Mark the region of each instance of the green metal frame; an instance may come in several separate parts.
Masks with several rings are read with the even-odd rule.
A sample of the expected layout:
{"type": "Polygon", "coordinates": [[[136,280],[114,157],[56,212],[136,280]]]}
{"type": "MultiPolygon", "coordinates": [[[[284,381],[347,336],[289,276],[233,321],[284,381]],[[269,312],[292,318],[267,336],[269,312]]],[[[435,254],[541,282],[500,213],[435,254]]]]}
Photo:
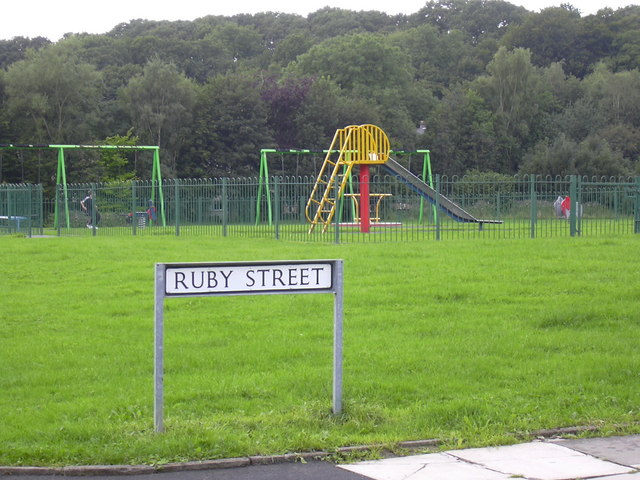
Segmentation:
{"type": "Polygon", "coordinates": [[[269,183],[268,161],[267,154],[272,153],[284,155],[285,154],[305,154],[314,153],[306,149],[299,150],[293,149],[287,150],[265,149],[261,149],[260,154],[260,165],[258,190],[256,202],[256,225],[260,224],[261,203],[263,192],[263,185],[264,187],[264,194],[266,197],[267,205],[268,225],[272,226],[273,218],[269,183]]]}
{"type": "MultiPolygon", "coordinates": [[[[117,150],[132,150],[136,151],[145,150],[153,150],[152,182],[157,182],[159,200],[158,204],[160,217],[163,226],[166,226],[166,221],[159,154],[160,146],[154,146],[90,145],[66,145],[58,144],[36,145],[30,144],[26,145],[2,144],[0,149],[9,150],[32,149],[41,150],[56,149],[58,160],[56,178],[56,185],[62,186],[62,192],[64,203],[64,211],[66,227],[70,228],[70,219],[67,198],[68,200],[66,173],[64,151],[76,149],[117,150]]],[[[55,228],[59,227],[59,212],[58,208],[60,203],[59,193],[59,189],[56,189],[56,198],[54,210],[54,220],[55,228]]],[[[155,187],[152,191],[151,199],[156,205],[155,192],[155,187]]]]}
{"type": "Polygon", "coordinates": [[[260,221],[260,213],[261,209],[260,207],[262,196],[262,190],[264,184],[268,211],[268,223],[270,227],[272,224],[272,218],[271,199],[269,187],[269,178],[267,156],[268,153],[277,153],[278,151],[274,149],[261,149],[259,181],[256,205],[256,225],[258,225],[260,221]]]}
{"type": "MultiPolygon", "coordinates": [[[[417,150],[416,153],[421,153],[424,155],[423,164],[423,182],[428,178],[429,186],[434,189],[434,185],[430,157],[430,150],[417,150]]],[[[425,199],[421,196],[420,200],[419,219],[419,223],[422,224],[424,217],[424,203],[425,199]]],[[[434,222],[437,223],[437,209],[436,205],[432,205],[432,207],[434,222]]]]}

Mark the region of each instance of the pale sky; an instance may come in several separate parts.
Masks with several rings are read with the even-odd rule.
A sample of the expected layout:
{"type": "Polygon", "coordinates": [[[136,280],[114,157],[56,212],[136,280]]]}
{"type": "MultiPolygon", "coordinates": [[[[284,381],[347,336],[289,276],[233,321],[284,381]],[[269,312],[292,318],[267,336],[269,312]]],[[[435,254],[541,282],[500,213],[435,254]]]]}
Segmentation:
{"type": "MultiPolygon", "coordinates": [[[[208,15],[218,15],[229,16],[241,13],[255,13],[269,11],[300,14],[304,16],[326,6],[355,10],[375,10],[393,14],[413,14],[425,5],[427,0],[351,0],[347,1],[329,0],[269,0],[265,1],[249,0],[101,0],[3,0],[0,10],[0,39],[10,39],[16,36],[33,37],[42,36],[56,42],[66,33],[106,33],[118,24],[139,18],[151,20],[191,20],[208,15]]],[[[509,3],[523,6],[531,11],[538,11],[543,8],[569,2],[585,15],[595,13],[601,8],[608,7],[615,9],[631,4],[638,5],[638,0],[513,0],[509,3]]]]}

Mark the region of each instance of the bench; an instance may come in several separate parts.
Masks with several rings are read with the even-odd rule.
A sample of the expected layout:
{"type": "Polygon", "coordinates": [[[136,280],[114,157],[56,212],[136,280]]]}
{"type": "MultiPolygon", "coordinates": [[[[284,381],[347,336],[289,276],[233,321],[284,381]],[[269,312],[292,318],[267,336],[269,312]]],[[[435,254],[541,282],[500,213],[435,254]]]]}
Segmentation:
{"type": "Polygon", "coordinates": [[[6,220],[10,228],[11,226],[11,222],[15,222],[15,227],[18,232],[20,231],[20,225],[21,221],[26,220],[29,218],[23,216],[7,215],[0,215],[0,220],[6,220]]]}

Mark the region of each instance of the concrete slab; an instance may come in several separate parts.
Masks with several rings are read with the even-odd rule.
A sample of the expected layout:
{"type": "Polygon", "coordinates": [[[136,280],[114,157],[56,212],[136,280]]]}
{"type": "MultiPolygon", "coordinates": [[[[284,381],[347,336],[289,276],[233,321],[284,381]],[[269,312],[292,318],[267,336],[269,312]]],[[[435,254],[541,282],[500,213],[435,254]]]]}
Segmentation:
{"type": "Polygon", "coordinates": [[[457,461],[452,463],[426,464],[419,470],[412,475],[406,478],[406,480],[507,480],[512,479],[512,476],[503,473],[492,471],[481,466],[470,464],[463,462],[457,461]]]}
{"type": "Polygon", "coordinates": [[[556,444],[538,442],[517,445],[463,450],[448,452],[456,457],[473,463],[480,464],[487,468],[504,473],[542,480],[559,480],[595,477],[609,475],[616,475],[633,472],[633,468],[602,460],[556,444]]]}
{"type": "Polygon", "coordinates": [[[599,477],[596,479],[591,479],[594,480],[640,480],[640,472],[636,472],[638,473],[634,473],[618,475],[611,476],[599,477]]]}
{"type": "Polygon", "coordinates": [[[339,465],[340,468],[362,475],[375,480],[506,480],[512,477],[503,473],[491,471],[480,466],[461,461],[452,456],[445,453],[436,453],[371,461],[367,461],[352,465],[339,465]]]}
{"type": "Polygon", "coordinates": [[[569,480],[577,478],[590,478],[624,480],[628,474],[628,480],[640,480],[640,474],[631,467],[600,459],[554,443],[532,442],[524,444],[496,447],[468,449],[363,462],[351,465],[341,465],[340,468],[376,480],[504,480],[516,477],[520,478],[540,480],[569,480]]]}
{"type": "Polygon", "coordinates": [[[640,435],[631,435],[629,436],[620,436],[601,438],[593,438],[562,440],[556,440],[552,442],[555,444],[570,448],[595,457],[621,464],[640,468],[640,435]]]}
{"type": "Polygon", "coordinates": [[[538,480],[563,480],[579,478],[588,478],[606,475],[613,475],[632,472],[632,469],[586,456],[581,457],[571,456],[566,457],[522,460],[508,460],[487,462],[483,465],[491,469],[510,474],[538,480]]]}
{"type": "Polygon", "coordinates": [[[377,465],[381,464],[390,465],[407,465],[445,463],[452,463],[457,461],[457,459],[445,453],[432,453],[428,454],[424,454],[389,458],[381,460],[373,460],[358,462],[358,465],[377,465]]]}
{"type": "Polygon", "coordinates": [[[582,453],[550,443],[540,442],[532,442],[505,446],[478,448],[473,448],[458,450],[447,452],[456,457],[476,463],[484,463],[494,461],[501,461],[506,459],[515,460],[525,460],[533,458],[551,458],[573,456],[585,456],[582,453]]]}
{"type": "Polygon", "coordinates": [[[361,475],[374,480],[403,480],[408,479],[423,467],[420,465],[386,465],[382,463],[381,464],[353,465],[339,465],[340,469],[361,475]]]}

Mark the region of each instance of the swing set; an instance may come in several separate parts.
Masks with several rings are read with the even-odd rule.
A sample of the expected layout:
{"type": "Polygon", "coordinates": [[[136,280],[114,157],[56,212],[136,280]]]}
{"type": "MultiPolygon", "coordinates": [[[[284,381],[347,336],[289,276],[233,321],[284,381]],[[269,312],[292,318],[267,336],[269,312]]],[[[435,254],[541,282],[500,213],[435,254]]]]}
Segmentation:
{"type": "Polygon", "coordinates": [[[70,228],[70,220],[65,160],[65,150],[110,150],[153,151],[152,183],[154,187],[150,198],[155,206],[156,186],[158,193],[158,203],[159,217],[163,226],[166,226],[166,222],[159,155],[160,146],[84,145],[35,144],[0,144],[0,150],[57,150],[56,197],[54,212],[54,227],[58,229],[61,213],[59,210],[59,205],[64,204],[64,217],[66,228],[70,228]]]}

